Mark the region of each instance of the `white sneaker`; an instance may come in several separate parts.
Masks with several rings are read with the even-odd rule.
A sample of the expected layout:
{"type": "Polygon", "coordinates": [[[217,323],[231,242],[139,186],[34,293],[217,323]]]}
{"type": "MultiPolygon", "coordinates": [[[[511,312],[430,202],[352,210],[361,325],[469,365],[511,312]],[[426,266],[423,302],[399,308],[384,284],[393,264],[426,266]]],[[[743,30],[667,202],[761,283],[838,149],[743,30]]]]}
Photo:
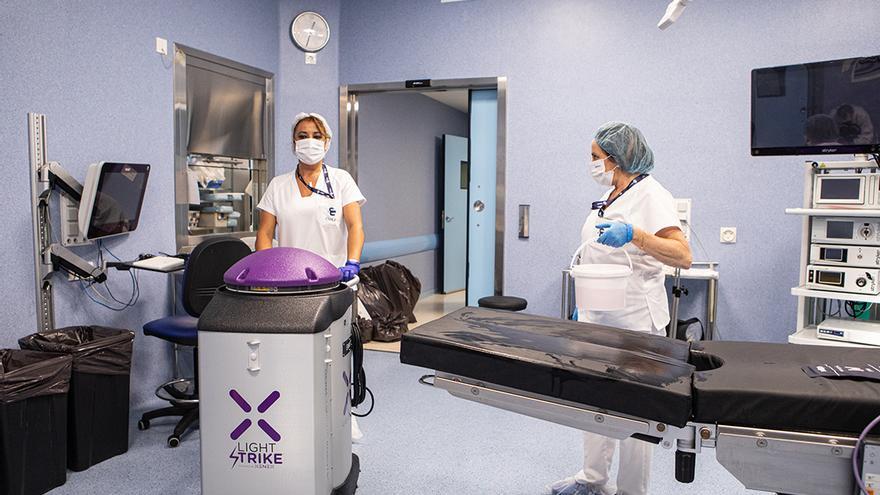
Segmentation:
{"type": "Polygon", "coordinates": [[[363,432],[361,430],[358,425],[356,416],[351,417],[352,432],[351,430],[352,438],[353,443],[360,443],[360,442],[364,436],[363,432]]]}

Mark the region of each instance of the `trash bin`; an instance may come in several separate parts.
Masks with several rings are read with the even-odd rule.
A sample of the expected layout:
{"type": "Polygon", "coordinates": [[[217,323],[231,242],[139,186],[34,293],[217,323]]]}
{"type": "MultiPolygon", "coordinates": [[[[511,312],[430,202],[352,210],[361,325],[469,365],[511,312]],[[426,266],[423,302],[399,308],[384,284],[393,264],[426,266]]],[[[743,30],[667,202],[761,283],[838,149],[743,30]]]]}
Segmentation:
{"type": "Polygon", "coordinates": [[[23,350],[1,349],[0,354],[0,493],[19,495],[41,494],[66,483],[67,404],[72,360],[70,356],[23,350]]]}
{"type": "Polygon", "coordinates": [[[73,364],[70,385],[68,412],[68,467],[74,471],[82,471],[97,463],[128,451],[130,370],[134,333],[128,330],[117,329],[98,326],[73,326],[51,332],[34,334],[18,340],[22,349],[56,352],[73,355],[73,364]]]}

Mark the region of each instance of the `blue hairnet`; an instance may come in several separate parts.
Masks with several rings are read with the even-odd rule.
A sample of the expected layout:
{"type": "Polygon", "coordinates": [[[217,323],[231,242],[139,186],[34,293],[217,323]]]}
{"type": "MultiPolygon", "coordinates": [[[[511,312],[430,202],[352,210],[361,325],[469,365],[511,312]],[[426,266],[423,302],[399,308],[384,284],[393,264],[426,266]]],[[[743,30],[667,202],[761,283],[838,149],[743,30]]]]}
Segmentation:
{"type": "Polygon", "coordinates": [[[621,169],[628,173],[648,173],[653,169],[654,165],[653,153],[641,132],[635,127],[627,123],[612,121],[604,124],[597,130],[594,138],[600,148],[613,157],[615,163],[619,165],[621,169]]]}

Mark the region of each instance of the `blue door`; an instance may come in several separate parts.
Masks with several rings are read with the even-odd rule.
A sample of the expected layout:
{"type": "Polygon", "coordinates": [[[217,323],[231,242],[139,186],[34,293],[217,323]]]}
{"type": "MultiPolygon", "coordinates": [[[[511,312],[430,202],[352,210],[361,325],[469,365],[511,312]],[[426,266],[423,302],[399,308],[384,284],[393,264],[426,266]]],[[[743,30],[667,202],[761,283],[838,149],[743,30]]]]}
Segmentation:
{"type": "Polygon", "coordinates": [[[442,279],[441,292],[447,294],[465,289],[468,224],[468,185],[470,175],[468,169],[468,138],[444,134],[444,162],[443,167],[444,186],[443,209],[441,223],[443,245],[442,262],[442,279]]]}
{"type": "Polygon", "coordinates": [[[476,306],[479,298],[494,294],[495,254],[496,190],[497,103],[497,90],[472,90],[470,94],[470,125],[469,146],[470,180],[468,194],[468,238],[467,306],[476,306]]]}

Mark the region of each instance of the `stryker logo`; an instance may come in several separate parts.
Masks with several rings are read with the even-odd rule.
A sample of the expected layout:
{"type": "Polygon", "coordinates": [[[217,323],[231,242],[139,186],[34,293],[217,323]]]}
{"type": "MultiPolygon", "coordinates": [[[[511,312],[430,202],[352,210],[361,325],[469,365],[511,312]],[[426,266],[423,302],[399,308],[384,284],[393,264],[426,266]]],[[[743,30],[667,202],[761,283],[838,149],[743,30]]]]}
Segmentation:
{"type": "Polygon", "coordinates": [[[837,148],[824,148],[820,151],[823,153],[833,153],[837,151],[837,148]]]}
{"type": "MultiPolygon", "coordinates": [[[[261,468],[272,468],[283,463],[283,453],[276,450],[276,442],[281,441],[281,436],[265,419],[258,419],[257,425],[273,442],[262,443],[258,442],[238,442],[228,457],[233,460],[232,468],[238,467],[261,468]]],[[[250,418],[246,418],[234,428],[230,434],[231,440],[238,440],[254,424],[250,418]]],[[[257,412],[263,415],[280,397],[280,392],[273,390],[257,407],[257,412]]],[[[253,407],[234,389],[230,389],[229,396],[245,413],[250,413],[253,407]]]]}

